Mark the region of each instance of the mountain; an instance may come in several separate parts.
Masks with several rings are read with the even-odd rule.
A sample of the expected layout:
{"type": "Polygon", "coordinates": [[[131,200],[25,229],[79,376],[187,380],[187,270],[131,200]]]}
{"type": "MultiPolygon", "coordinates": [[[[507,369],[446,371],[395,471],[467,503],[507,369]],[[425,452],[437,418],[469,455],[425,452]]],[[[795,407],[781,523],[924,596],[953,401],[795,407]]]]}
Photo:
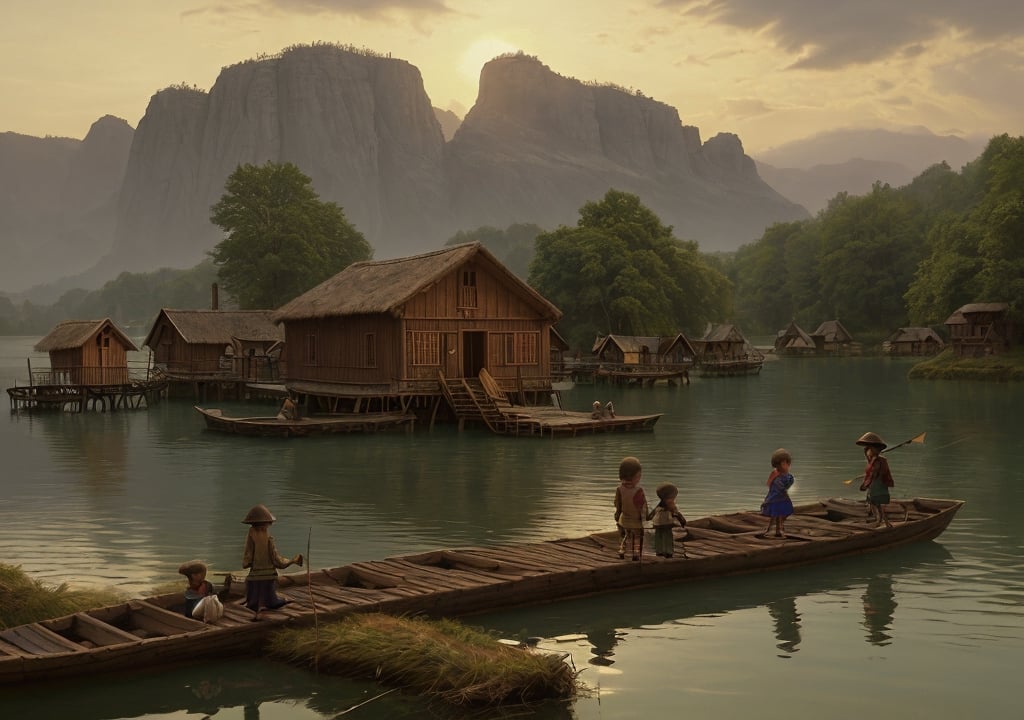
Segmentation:
{"type": "Polygon", "coordinates": [[[0,239],[4,252],[4,262],[0,267],[0,289],[19,289],[75,273],[93,264],[110,249],[115,219],[115,202],[121,186],[134,132],[125,120],[106,115],[94,123],[83,140],[53,137],[39,138],[11,133],[0,133],[0,239]]]}
{"type": "Polygon", "coordinates": [[[793,141],[757,154],[756,161],[758,172],[764,180],[781,194],[813,212],[819,212],[839,192],[861,195],[869,192],[874,182],[879,181],[897,187],[904,185],[935,163],[946,162],[957,171],[981,154],[987,140],[970,140],[951,135],[938,136],[920,127],[909,131],[894,131],[879,129],[840,129],[793,141]]]}
{"type": "MultiPolygon", "coordinates": [[[[324,44],[291,48],[274,57],[248,61],[224,68],[209,92],[181,85],[157,91],[123,153],[108,152],[111,164],[100,166],[91,154],[96,183],[91,186],[71,167],[75,141],[43,146],[54,158],[34,168],[40,179],[31,191],[23,226],[45,228],[34,236],[18,235],[23,246],[34,252],[55,235],[40,212],[44,207],[60,227],[88,229],[88,241],[80,237],[74,260],[35,268],[51,277],[88,265],[79,249],[105,255],[83,277],[95,284],[120,272],[194,266],[221,239],[221,231],[209,222],[209,208],[221,197],[227,177],[240,163],[292,162],[310,177],[321,198],[338,203],[382,259],[437,248],[460,230],[528,222],[548,228],[575,223],[583,203],[601,198],[611,187],[636,194],[682,238],[697,240],[705,250],[733,249],[758,237],[773,222],[806,217],[806,212],[765,184],[736,135],[721,134],[702,143],[698,128],[682,124],[675,108],[617,87],[586,84],[557,74],[535,58],[519,55],[494,59],[482,69],[478,101],[461,123],[432,107],[418,69],[407,62],[377,54],[324,44]],[[67,185],[68,191],[57,199],[52,189],[67,185]],[[86,205],[96,214],[87,223],[86,205]]],[[[24,253],[10,277],[39,278],[24,272],[24,253]]],[[[6,162],[0,171],[0,183],[9,181],[6,162]]],[[[11,234],[4,229],[0,242],[11,245],[11,234]]]]}

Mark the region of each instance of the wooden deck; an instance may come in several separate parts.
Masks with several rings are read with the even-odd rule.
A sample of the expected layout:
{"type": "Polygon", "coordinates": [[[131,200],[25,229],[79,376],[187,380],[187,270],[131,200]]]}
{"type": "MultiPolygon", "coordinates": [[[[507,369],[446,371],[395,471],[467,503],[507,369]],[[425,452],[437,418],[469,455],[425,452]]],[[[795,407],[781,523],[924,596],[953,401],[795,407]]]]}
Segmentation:
{"type": "Polygon", "coordinates": [[[536,436],[540,437],[571,436],[612,432],[651,431],[662,414],[634,416],[617,415],[611,418],[594,419],[590,412],[570,411],[551,406],[515,406],[503,411],[506,418],[506,434],[517,436],[536,436]]]}
{"type": "Polygon", "coordinates": [[[158,400],[167,389],[167,382],[163,380],[133,381],[117,384],[90,385],[86,384],[53,384],[16,386],[7,388],[12,411],[25,410],[61,410],[75,412],[90,410],[111,411],[143,408],[158,400]]]}

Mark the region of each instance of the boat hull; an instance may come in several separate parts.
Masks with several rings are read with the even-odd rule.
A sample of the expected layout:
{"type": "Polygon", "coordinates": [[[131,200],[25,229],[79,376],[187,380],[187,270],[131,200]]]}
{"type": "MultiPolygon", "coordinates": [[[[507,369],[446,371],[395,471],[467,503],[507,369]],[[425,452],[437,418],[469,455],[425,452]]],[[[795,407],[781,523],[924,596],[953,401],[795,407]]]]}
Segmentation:
{"type": "Polygon", "coordinates": [[[964,503],[959,500],[919,499],[894,502],[886,509],[893,522],[892,528],[870,524],[865,503],[832,499],[798,507],[787,520],[786,538],[761,537],[765,520],[755,511],[713,516],[693,520],[676,535],[676,553],[671,559],[646,555],[638,562],[618,559],[619,536],[615,531],[535,544],[449,549],[357,563],[331,569],[280,576],[278,593],[292,602],[280,610],[264,613],[262,622],[253,623],[241,603],[245,578],[226,577],[224,618],[208,626],[183,615],[181,593],[147,598],[0,631],[0,684],[136,669],[192,659],[253,651],[272,630],[339,618],[355,612],[415,613],[439,616],[456,616],[651,585],[779,569],[836,559],[933,539],[943,532],[964,503]]]}
{"type": "Polygon", "coordinates": [[[221,410],[215,408],[205,409],[196,406],[195,410],[203,416],[207,429],[222,433],[251,436],[276,437],[302,437],[316,435],[351,433],[367,433],[395,429],[411,429],[416,417],[406,413],[349,414],[326,416],[311,416],[294,420],[284,420],[273,416],[255,417],[232,417],[224,415],[221,410]]]}

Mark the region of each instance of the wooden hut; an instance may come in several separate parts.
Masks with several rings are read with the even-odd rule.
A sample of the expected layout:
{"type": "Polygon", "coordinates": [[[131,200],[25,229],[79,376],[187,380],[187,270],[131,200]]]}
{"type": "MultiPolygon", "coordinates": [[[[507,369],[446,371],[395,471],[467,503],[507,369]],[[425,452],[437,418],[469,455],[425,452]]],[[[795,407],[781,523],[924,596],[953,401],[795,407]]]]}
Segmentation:
{"type": "Polygon", "coordinates": [[[695,363],[696,351],[685,335],[679,333],[672,336],[630,336],[613,334],[597,337],[591,351],[597,363],[591,370],[594,379],[609,379],[613,381],[649,385],[661,380],[671,382],[688,379],[688,370],[695,363]]]}
{"type": "Polygon", "coordinates": [[[836,319],[822,322],[819,326],[811,335],[819,353],[837,355],[851,355],[860,354],[861,348],[860,343],[855,343],[853,337],[845,328],[840,321],[836,319]]]}
{"type": "Polygon", "coordinates": [[[352,400],[357,411],[363,398],[377,398],[383,407],[391,409],[399,402],[402,409],[443,392],[442,378],[477,378],[485,369],[502,390],[549,398],[551,390],[551,327],[562,316],[559,310],[506,267],[479,243],[468,243],[410,257],[356,263],[280,308],[273,316],[284,328],[288,389],[315,399],[330,410],[342,409],[341,399],[352,400]]]}
{"type": "Polygon", "coordinates": [[[161,309],[143,344],[152,350],[154,363],[172,380],[194,381],[208,379],[230,379],[254,382],[277,382],[280,378],[278,355],[284,339],[283,329],[273,322],[271,310],[238,311],[161,309]]]}
{"type": "Polygon", "coordinates": [[[100,320],[74,320],[62,322],[34,346],[34,351],[49,353],[50,375],[43,384],[100,386],[107,385],[120,385],[128,382],[127,352],[139,350],[122,330],[116,326],[110,318],[100,320]]]}
{"type": "Polygon", "coordinates": [[[945,344],[935,331],[927,327],[902,327],[893,332],[882,344],[883,351],[887,354],[899,356],[923,356],[934,355],[943,349],[945,344]]]}
{"type": "Polygon", "coordinates": [[[957,357],[977,357],[1003,353],[1010,348],[1013,329],[1012,323],[1008,317],[1008,303],[972,303],[963,306],[954,312],[944,323],[949,330],[951,347],[957,357]]]}
{"type": "Polygon", "coordinates": [[[813,355],[817,353],[817,347],[813,339],[793,321],[784,329],[778,332],[773,348],[778,356],[786,356],[813,355]]]}
{"type": "Polygon", "coordinates": [[[698,354],[697,375],[706,376],[746,375],[759,373],[763,365],[764,356],[752,346],[737,326],[732,324],[709,324],[701,338],[693,343],[698,354]]]}

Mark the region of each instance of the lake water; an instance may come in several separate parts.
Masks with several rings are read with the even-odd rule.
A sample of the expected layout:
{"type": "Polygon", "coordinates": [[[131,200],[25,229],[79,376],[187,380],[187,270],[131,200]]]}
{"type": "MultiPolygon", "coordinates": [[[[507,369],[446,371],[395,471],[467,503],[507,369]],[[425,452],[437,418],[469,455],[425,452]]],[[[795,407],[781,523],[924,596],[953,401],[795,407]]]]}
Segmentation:
{"type": "MultiPolygon", "coordinates": [[[[503,438],[445,427],[402,434],[281,440],[212,435],[187,401],[163,402],[148,410],[111,413],[0,414],[0,536],[1,558],[54,585],[111,586],[132,594],[182,579],[175,572],[181,561],[201,557],[216,572],[240,569],[246,510],[261,501],[275,513],[274,535],[283,554],[309,551],[316,568],[442,547],[567,537],[610,529],[618,461],[627,454],[641,458],[647,490],[666,479],[680,486],[679,507],[689,517],[759,507],[773,449],[783,445],[792,452],[796,502],[828,496],[860,497],[855,485],[842,484],[862,471],[863,459],[855,438],[872,429],[893,445],[926,430],[926,440],[891,452],[896,497],[953,497],[968,501],[949,529],[936,541],[817,566],[613,594],[473,617],[470,622],[510,637],[541,636],[569,652],[589,692],[568,707],[551,705],[516,713],[448,711],[393,692],[350,713],[359,718],[438,717],[624,718],[681,715],[693,718],[1019,717],[1017,678],[1024,653],[1024,443],[1019,442],[1024,385],[906,380],[911,361],[875,358],[772,360],[755,378],[694,379],[690,387],[633,389],[577,387],[562,394],[565,407],[586,410],[595,399],[614,401],[619,414],[665,413],[653,433],[551,439],[503,438]]],[[[374,684],[324,677],[255,657],[122,677],[56,684],[45,689],[0,688],[0,717],[151,718],[329,718],[386,690],[374,684]]],[[[0,338],[0,375],[6,387],[27,380],[26,360],[38,338],[0,338]]],[[[223,403],[224,409],[264,415],[274,407],[223,403]]]]}

